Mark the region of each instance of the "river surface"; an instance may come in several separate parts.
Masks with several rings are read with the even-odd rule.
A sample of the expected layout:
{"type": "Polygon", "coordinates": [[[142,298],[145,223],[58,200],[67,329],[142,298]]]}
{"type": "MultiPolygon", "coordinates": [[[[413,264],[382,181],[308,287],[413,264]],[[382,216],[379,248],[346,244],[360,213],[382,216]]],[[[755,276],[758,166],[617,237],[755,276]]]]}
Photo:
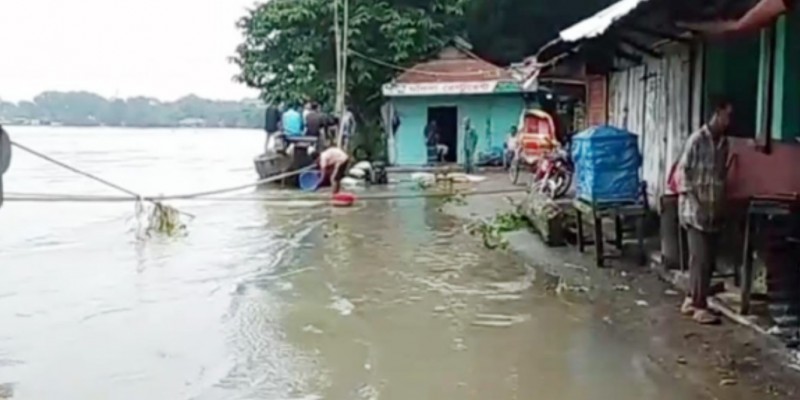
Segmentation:
{"type": "MultiPolygon", "coordinates": [[[[343,211],[321,203],[271,204],[255,201],[215,201],[171,203],[195,215],[186,237],[136,240],[133,203],[6,203],[0,211],[0,383],[13,388],[13,399],[433,399],[688,399],[670,380],[647,368],[646,356],[612,333],[589,305],[569,304],[554,297],[536,279],[536,270],[510,255],[484,249],[479,241],[463,233],[462,222],[440,212],[438,200],[406,199],[371,202],[343,211]]],[[[251,159],[263,145],[263,135],[257,131],[22,128],[8,128],[14,140],[146,194],[190,192],[254,181],[251,159]]],[[[17,151],[5,180],[6,192],[27,193],[115,194],[98,184],[17,151]]]]}

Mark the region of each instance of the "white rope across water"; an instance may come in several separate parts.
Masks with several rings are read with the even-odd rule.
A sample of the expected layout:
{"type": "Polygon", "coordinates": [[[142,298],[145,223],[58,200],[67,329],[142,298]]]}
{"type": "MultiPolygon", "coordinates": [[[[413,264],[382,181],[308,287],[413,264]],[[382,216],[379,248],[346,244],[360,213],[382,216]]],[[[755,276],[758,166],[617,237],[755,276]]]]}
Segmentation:
{"type": "MultiPolygon", "coordinates": [[[[237,202],[255,201],[262,202],[323,201],[329,200],[329,195],[323,194],[315,194],[284,196],[251,196],[229,197],[214,197],[224,194],[231,193],[280,181],[300,174],[313,168],[312,166],[263,179],[251,183],[198,192],[179,194],[146,196],[107,180],[91,173],[84,171],[16,142],[11,142],[14,146],[33,155],[126,194],[126,196],[66,194],[56,193],[6,193],[5,201],[14,202],[82,202],[86,203],[113,202],[140,202],[145,201],[157,204],[164,201],[173,200],[185,201],[189,200],[204,201],[237,202]]],[[[434,198],[444,198],[456,195],[465,196],[510,194],[526,192],[524,188],[501,189],[464,191],[431,191],[411,193],[367,193],[357,196],[361,200],[380,200],[434,198]]]]}
{"type": "Polygon", "coordinates": [[[313,168],[312,166],[274,176],[251,183],[200,192],[182,194],[146,196],[102,178],[94,174],[84,171],[25,146],[16,142],[12,142],[12,145],[35,156],[50,162],[109,187],[127,194],[129,196],[79,195],[59,195],[51,196],[43,193],[43,197],[58,197],[66,199],[104,199],[104,201],[142,201],[155,202],[171,200],[183,200],[230,193],[282,180],[300,174],[313,168]]]}
{"type": "MultiPolygon", "coordinates": [[[[358,200],[394,200],[428,198],[445,198],[453,196],[465,196],[494,195],[524,193],[528,189],[520,188],[511,188],[509,189],[494,189],[450,192],[444,191],[439,192],[435,191],[410,193],[366,193],[358,195],[358,200]]],[[[107,202],[130,202],[136,200],[129,197],[119,196],[87,195],[55,194],[41,193],[8,193],[5,201],[18,202],[73,202],[77,203],[86,202],[90,203],[107,202]]],[[[305,194],[307,195],[277,196],[248,196],[224,197],[202,196],[171,198],[184,201],[246,202],[283,202],[306,201],[326,201],[330,199],[330,194],[305,194]]]]}

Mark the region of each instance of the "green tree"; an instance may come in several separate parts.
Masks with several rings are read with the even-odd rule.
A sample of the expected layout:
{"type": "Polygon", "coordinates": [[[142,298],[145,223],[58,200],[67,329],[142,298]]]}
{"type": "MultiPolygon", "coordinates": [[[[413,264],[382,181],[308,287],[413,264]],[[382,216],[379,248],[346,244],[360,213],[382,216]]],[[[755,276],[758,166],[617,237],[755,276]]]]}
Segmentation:
{"type": "MultiPolygon", "coordinates": [[[[474,45],[476,54],[502,65],[521,60],[537,51],[539,47],[556,36],[558,31],[614,2],[614,0],[582,0],[555,2],[540,0],[350,0],[349,49],[378,60],[408,67],[436,52],[449,40],[457,36],[465,37],[474,45]]],[[[310,98],[331,103],[335,86],[335,72],[333,2],[329,0],[273,0],[256,6],[238,22],[246,38],[238,48],[233,61],[241,68],[237,79],[251,87],[260,89],[264,100],[298,102],[310,98]]],[[[350,57],[348,72],[348,94],[356,106],[374,112],[375,99],[379,97],[380,86],[399,72],[356,57],[350,57]]]]}
{"type": "Polygon", "coordinates": [[[18,111],[16,103],[4,101],[0,98],[0,117],[13,118],[17,116],[18,111]]]}
{"type": "Polygon", "coordinates": [[[34,102],[41,111],[43,119],[51,121],[58,121],[68,125],[83,126],[99,125],[100,121],[107,111],[108,101],[104,98],[93,93],[85,92],[58,92],[50,91],[42,93],[34,98],[34,102]]]}
{"type": "MultiPolygon", "coordinates": [[[[264,100],[279,102],[299,102],[309,98],[331,105],[334,97],[336,74],[333,2],[326,0],[274,0],[256,6],[238,23],[245,36],[233,60],[241,69],[237,79],[251,87],[259,89],[264,100]]],[[[350,0],[349,48],[368,57],[408,67],[437,51],[451,38],[463,33],[463,10],[466,0],[350,0]]],[[[381,85],[390,79],[398,72],[357,57],[350,57],[347,79],[349,101],[363,117],[375,117],[379,106],[381,85]]]]}
{"type": "MultiPolygon", "coordinates": [[[[349,36],[349,49],[373,59],[405,67],[409,67],[435,53],[454,37],[465,37],[474,45],[476,54],[501,65],[521,60],[535,53],[541,45],[555,37],[559,30],[597,11],[615,0],[581,0],[556,2],[540,0],[349,0],[350,7],[349,36]]],[[[297,103],[310,98],[329,105],[334,103],[336,73],[333,4],[331,0],[273,0],[254,7],[238,22],[245,38],[232,60],[241,68],[237,80],[259,90],[264,101],[297,103]]],[[[398,71],[352,55],[348,62],[347,86],[348,100],[361,118],[369,133],[380,131],[375,129],[381,97],[381,85],[396,76],[398,71]]]]}

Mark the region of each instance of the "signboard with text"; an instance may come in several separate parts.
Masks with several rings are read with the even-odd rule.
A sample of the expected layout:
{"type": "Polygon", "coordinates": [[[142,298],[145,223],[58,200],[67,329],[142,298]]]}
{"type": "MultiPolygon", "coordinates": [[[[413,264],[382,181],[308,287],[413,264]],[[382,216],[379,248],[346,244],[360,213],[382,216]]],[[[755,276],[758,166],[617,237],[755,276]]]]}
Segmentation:
{"type": "Polygon", "coordinates": [[[520,86],[516,82],[484,81],[477,82],[446,82],[424,83],[392,83],[384,85],[382,90],[384,96],[415,96],[448,95],[480,94],[503,93],[511,93],[520,91],[520,86]]]}

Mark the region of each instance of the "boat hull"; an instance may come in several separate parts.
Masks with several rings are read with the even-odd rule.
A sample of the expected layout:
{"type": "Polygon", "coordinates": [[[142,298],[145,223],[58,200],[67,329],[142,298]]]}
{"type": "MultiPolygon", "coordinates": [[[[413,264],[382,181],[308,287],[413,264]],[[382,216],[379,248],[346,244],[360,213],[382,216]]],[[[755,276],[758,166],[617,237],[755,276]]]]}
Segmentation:
{"type": "MultiPolygon", "coordinates": [[[[308,146],[299,145],[294,147],[293,151],[289,154],[271,151],[254,158],[254,165],[260,180],[264,180],[293,171],[308,167],[314,163],[314,158],[308,154],[308,146]]],[[[299,187],[298,177],[294,176],[269,183],[275,183],[287,186],[295,187],[299,187]]]]}

